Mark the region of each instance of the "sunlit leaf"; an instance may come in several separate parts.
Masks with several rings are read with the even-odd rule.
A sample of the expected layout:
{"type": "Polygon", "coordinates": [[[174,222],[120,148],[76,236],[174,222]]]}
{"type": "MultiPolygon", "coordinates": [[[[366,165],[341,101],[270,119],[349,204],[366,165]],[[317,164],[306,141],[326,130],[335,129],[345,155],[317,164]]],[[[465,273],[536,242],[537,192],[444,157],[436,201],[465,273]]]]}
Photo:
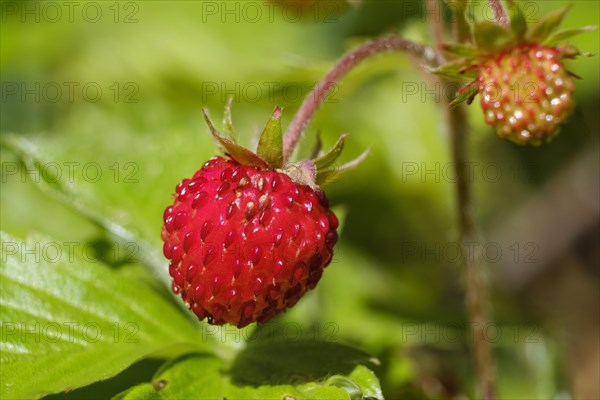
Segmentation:
{"type": "Polygon", "coordinates": [[[130,281],[100,263],[88,260],[77,251],[76,243],[65,244],[45,237],[32,236],[25,241],[3,233],[1,241],[3,257],[0,272],[0,309],[2,316],[2,333],[0,367],[2,376],[0,391],[2,399],[38,398],[48,394],[71,390],[115,375],[142,358],[157,354],[171,355],[193,350],[211,351],[211,340],[202,340],[194,325],[170,302],[143,284],[130,281]]]}
{"type": "Polygon", "coordinates": [[[289,341],[250,345],[239,353],[228,368],[222,360],[209,356],[188,356],[170,363],[159,371],[151,382],[140,385],[121,394],[117,399],[215,398],[232,400],[253,399],[283,399],[287,396],[298,400],[307,399],[321,400],[334,399],[383,399],[379,383],[369,368],[375,366],[373,359],[364,353],[346,346],[322,342],[289,341]]]}

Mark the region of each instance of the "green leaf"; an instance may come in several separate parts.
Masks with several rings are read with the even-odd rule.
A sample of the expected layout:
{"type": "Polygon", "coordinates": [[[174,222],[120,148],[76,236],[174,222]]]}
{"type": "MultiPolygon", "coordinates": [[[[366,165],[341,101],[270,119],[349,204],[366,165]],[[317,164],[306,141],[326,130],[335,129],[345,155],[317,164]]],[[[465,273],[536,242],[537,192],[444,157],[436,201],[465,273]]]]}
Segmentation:
{"type": "Polygon", "coordinates": [[[257,150],[257,155],[263,159],[273,168],[281,168],[283,164],[283,141],[281,121],[281,107],[277,106],[274,110],[271,117],[267,123],[260,137],[257,150]]]}
{"type": "Polygon", "coordinates": [[[430,70],[431,73],[455,80],[464,80],[471,81],[477,77],[477,71],[474,69],[469,69],[472,63],[462,60],[461,61],[451,62],[445,64],[435,69],[430,70]]]}
{"type": "Polygon", "coordinates": [[[226,153],[239,163],[245,165],[252,165],[261,168],[268,168],[268,163],[251,151],[239,145],[219,132],[209,118],[207,110],[204,107],[203,112],[204,118],[209,128],[211,134],[216,142],[223,150],[226,153]]]}
{"type": "MultiPolygon", "coordinates": [[[[383,395],[379,386],[379,380],[372,370],[363,365],[358,365],[349,376],[349,379],[356,384],[362,389],[362,399],[382,399],[383,395]]],[[[376,365],[379,365],[379,360],[374,359],[370,360],[376,365]]]]}
{"type": "Polygon", "coordinates": [[[571,5],[568,5],[560,9],[550,13],[541,18],[536,24],[532,26],[527,35],[529,41],[541,43],[545,42],[559,27],[564,17],[571,7],[571,5]]]}
{"type": "Polygon", "coordinates": [[[162,256],[146,241],[140,238],[132,231],[120,224],[105,217],[92,207],[85,204],[74,191],[72,187],[66,184],[64,180],[49,176],[48,170],[44,166],[52,164],[43,158],[38,147],[32,142],[21,136],[13,134],[1,134],[0,139],[0,145],[15,154],[25,165],[28,171],[36,171],[41,178],[34,180],[40,189],[61,202],[80,215],[102,228],[116,241],[124,245],[135,243],[140,249],[137,257],[142,264],[149,269],[153,276],[165,286],[166,292],[170,294],[170,278],[164,266],[162,256]]]}
{"type": "Polygon", "coordinates": [[[311,341],[291,341],[285,342],[264,343],[251,345],[240,352],[229,366],[221,360],[208,355],[192,355],[181,358],[169,363],[157,373],[151,382],[140,385],[120,394],[117,399],[166,399],[171,398],[234,399],[283,399],[287,396],[298,400],[305,399],[383,399],[378,380],[368,367],[377,365],[377,361],[367,354],[352,348],[332,343],[311,341]]]}
{"type": "Polygon", "coordinates": [[[325,154],[317,159],[313,160],[317,171],[324,169],[330,166],[335,162],[342,152],[344,143],[348,136],[348,134],[343,134],[337,141],[333,147],[325,154]]]}
{"type": "Polygon", "coordinates": [[[597,29],[597,26],[590,25],[592,26],[586,26],[584,27],[565,30],[560,31],[555,33],[548,38],[545,43],[547,45],[555,45],[565,40],[582,33],[587,32],[593,31],[597,29]]]}
{"type": "Polygon", "coordinates": [[[527,32],[527,22],[525,16],[522,11],[518,3],[514,3],[511,8],[512,15],[510,19],[510,24],[511,30],[517,39],[521,41],[524,39],[527,32]]]}
{"type": "Polygon", "coordinates": [[[512,33],[493,22],[489,21],[482,21],[475,23],[473,28],[475,41],[478,47],[488,53],[492,54],[496,54],[503,50],[512,46],[515,44],[515,38],[512,33]]]}
{"type": "Polygon", "coordinates": [[[171,303],[143,284],[129,281],[99,262],[90,262],[83,253],[77,251],[77,243],[63,243],[33,235],[25,242],[2,232],[1,239],[3,258],[0,270],[0,309],[2,317],[2,353],[0,361],[1,379],[0,397],[4,399],[38,398],[48,394],[71,390],[116,375],[136,361],[152,355],[176,355],[192,350],[211,351],[210,342],[203,340],[190,321],[171,303]]]}
{"type": "Polygon", "coordinates": [[[363,398],[362,391],[358,385],[351,380],[343,376],[335,375],[326,380],[327,385],[335,386],[340,388],[347,392],[350,400],[360,400],[363,398]]]}

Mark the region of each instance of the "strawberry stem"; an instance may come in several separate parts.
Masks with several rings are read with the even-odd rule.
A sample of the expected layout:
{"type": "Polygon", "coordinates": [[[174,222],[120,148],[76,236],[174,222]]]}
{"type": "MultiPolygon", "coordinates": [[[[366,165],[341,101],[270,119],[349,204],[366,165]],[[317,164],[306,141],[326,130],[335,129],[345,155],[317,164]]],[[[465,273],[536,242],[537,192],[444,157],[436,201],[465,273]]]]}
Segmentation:
{"type": "Polygon", "coordinates": [[[504,7],[500,0],[488,0],[488,3],[492,9],[497,23],[503,28],[508,29],[510,22],[508,16],[504,7]]]}
{"type": "MultiPolygon", "coordinates": [[[[468,176],[467,140],[469,127],[467,114],[464,105],[459,105],[454,108],[451,103],[445,107],[451,145],[451,151],[452,159],[457,168],[456,172],[458,180],[455,186],[457,212],[459,223],[460,240],[465,262],[465,301],[470,322],[473,327],[473,353],[478,383],[478,397],[487,400],[496,400],[495,375],[495,369],[490,346],[485,334],[485,330],[490,320],[489,314],[488,291],[481,258],[470,252],[470,246],[479,242],[474,212],[472,188],[468,176]]],[[[508,30],[509,20],[505,10],[500,0],[487,0],[493,10],[498,24],[508,30]]],[[[458,43],[464,43],[469,42],[468,38],[457,24],[454,34],[458,43]]],[[[461,90],[468,90],[473,87],[476,82],[475,80],[461,90]]],[[[472,102],[475,93],[468,99],[468,103],[472,102]]]]}
{"type": "Polygon", "coordinates": [[[471,251],[474,244],[480,243],[476,227],[473,203],[473,197],[469,179],[467,156],[466,141],[468,134],[468,121],[464,106],[461,105],[447,110],[447,118],[450,131],[452,160],[456,166],[457,182],[455,186],[460,235],[460,240],[465,262],[466,294],[466,306],[473,331],[473,350],[478,378],[479,398],[486,400],[492,400],[496,399],[494,379],[495,375],[490,345],[486,337],[486,330],[489,324],[489,315],[486,283],[481,258],[471,251]]]}
{"type": "Polygon", "coordinates": [[[440,11],[441,3],[436,0],[426,0],[425,6],[428,14],[433,11],[433,17],[428,18],[428,21],[430,29],[430,33],[436,48],[441,55],[443,50],[444,40],[444,35],[443,18],[440,11]]]}
{"type": "Polygon", "coordinates": [[[336,83],[341,79],[354,67],[369,57],[382,52],[395,50],[408,53],[421,59],[430,66],[436,66],[439,62],[439,57],[434,49],[399,37],[391,36],[371,41],[347,53],[313,89],[305,99],[285,133],[283,146],[284,162],[288,160],[306,127],[314,114],[336,83]]]}

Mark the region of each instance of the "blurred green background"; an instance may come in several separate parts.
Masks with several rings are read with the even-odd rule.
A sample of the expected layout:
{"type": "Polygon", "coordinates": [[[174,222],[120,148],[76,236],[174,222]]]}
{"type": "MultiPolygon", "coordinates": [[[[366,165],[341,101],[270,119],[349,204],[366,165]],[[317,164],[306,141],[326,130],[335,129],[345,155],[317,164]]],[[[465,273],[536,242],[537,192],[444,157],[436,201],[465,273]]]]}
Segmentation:
{"type": "MultiPolygon", "coordinates": [[[[363,40],[393,31],[419,41],[430,41],[422,2],[375,1],[353,6],[326,0],[304,9],[267,5],[260,1],[125,1],[67,2],[1,1],[0,61],[2,87],[1,134],[12,132],[30,138],[73,191],[97,212],[128,227],[159,250],[162,212],[179,180],[189,176],[216,152],[200,114],[204,105],[218,122],[227,97],[233,96],[233,120],[241,143],[252,144],[276,104],[283,106],[285,127],[311,88],[343,53],[363,40]]],[[[470,330],[464,309],[461,262],[457,254],[454,181],[442,106],[448,88],[437,86],[404,55],[386,53],[362,64],[334,89],[308,129],[299,153],[308,154],[320,129],[326,148],[342,133],[351,133],[344,156],[347,161],[372,145],[372,154],[361,167],[326,188],[330,201],[345,218],[337,253],[318,288],[276,321],[293,321],[332,340],[356,345],[381,359],[379,375],[386,398],[464,398],[474,393],[470,330]]],[[[477,103],[469,108],[472,126],[469,149],[481,240],[473,250],[486,261],[494,323],[488,330],[496,358],[500,399],[598,398],[600,369],[599,308],[599,65],[597,56],[568,62],[569,69],[583,78],[576,83],[577,110],[554,142],[539,148],[520,147],[499,139],[484,123],[477,103]]],[[[40,191],[12,153],[2,150],[1,228],[19,237],[37,231],[63,241],[109,242],[99,228],[40,191]]],[[[108,396],[151,375],[159,364],[143,361],[111,381],[72,393],[77,397],[108,396]]],[[[576,0],[562,28],[599,24],[599,3],[576,0]]],[[[522,2],[529,22],[569,2],[563,1],[522,2]]],[[[598,32],[589,32],[571,40],[583,51],[599,53],[598,32]]],[[[478,19],[492,16],[482,0],[473,10],[478,19]]],[[[135,260],[113,260],[116,268],[137,268],[135,260]]]]}

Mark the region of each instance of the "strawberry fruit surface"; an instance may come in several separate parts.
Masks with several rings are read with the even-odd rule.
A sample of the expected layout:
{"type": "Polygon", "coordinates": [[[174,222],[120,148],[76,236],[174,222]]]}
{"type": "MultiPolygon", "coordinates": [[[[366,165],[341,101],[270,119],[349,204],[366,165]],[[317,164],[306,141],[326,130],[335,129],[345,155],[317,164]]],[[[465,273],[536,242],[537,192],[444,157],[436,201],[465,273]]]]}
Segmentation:
{"type": "Polygon", "coordinates": [[[216,157],[207,162],[191,179],[183,180],[177,188],[177,196],[173,205],[166,209],[163,235],[165,256],[171,260],[169,270],[173,280],[173,292],[181,294],[185,302],[200,319],[207,317],[210,322],[216,324],[230,323],[242,327],[253,321],[265,322],[283,309],[293,306],[308,289],[313,289],[321,277],[324,267],[330,263],[337,238],[337,218],[330,210],[324,193],[296,183],[286,174],[274,171],[263,171],[251,166],[243,166],[232,160],[216,157]]]}
{"type": "Polygon", "coordinates": [[[342,149],[346,135],[342,136],[331,150],[324,154],[319,151],[315,159],[296,162],[284,161],[280,118],[282,109],[276,108],[261,136],[256,153],[239,146],[233,138],[231,118],[228,104],[225,119],[226,135],[219,133],[205,113],[205,119],[214,138],[226,155],[210,158],[191,178],[182,180],[177,187],[173,203],[164,211],[162,235],[164,256],[170,260],[169,272],[172,278],[172,290],[181,296],[187,307],[200,319],[216,325],[228,323],[241,328],[253,322],[265,322],[278,313],[296,304],[305,293],[316,286],[333,255],[333,250],[338,238],[337,230],[339,223],[319,185],[329,181],[340,172],[355,166],[363,158],[339,167],[332,166],[342,149]]]}
{"type": "Polygon", "coordinates": [[[555,48],[532,44],[526,44],[514,48],[508,52],[504,52],[491,60],[482,63],[477,79],[481,106],[487,124],[493,126],[499,136],[520,143],[549,141],[557,134],[560,126],[573,112],[572,94],[574,83],[562,64],[560,51],[555,48]]]}

